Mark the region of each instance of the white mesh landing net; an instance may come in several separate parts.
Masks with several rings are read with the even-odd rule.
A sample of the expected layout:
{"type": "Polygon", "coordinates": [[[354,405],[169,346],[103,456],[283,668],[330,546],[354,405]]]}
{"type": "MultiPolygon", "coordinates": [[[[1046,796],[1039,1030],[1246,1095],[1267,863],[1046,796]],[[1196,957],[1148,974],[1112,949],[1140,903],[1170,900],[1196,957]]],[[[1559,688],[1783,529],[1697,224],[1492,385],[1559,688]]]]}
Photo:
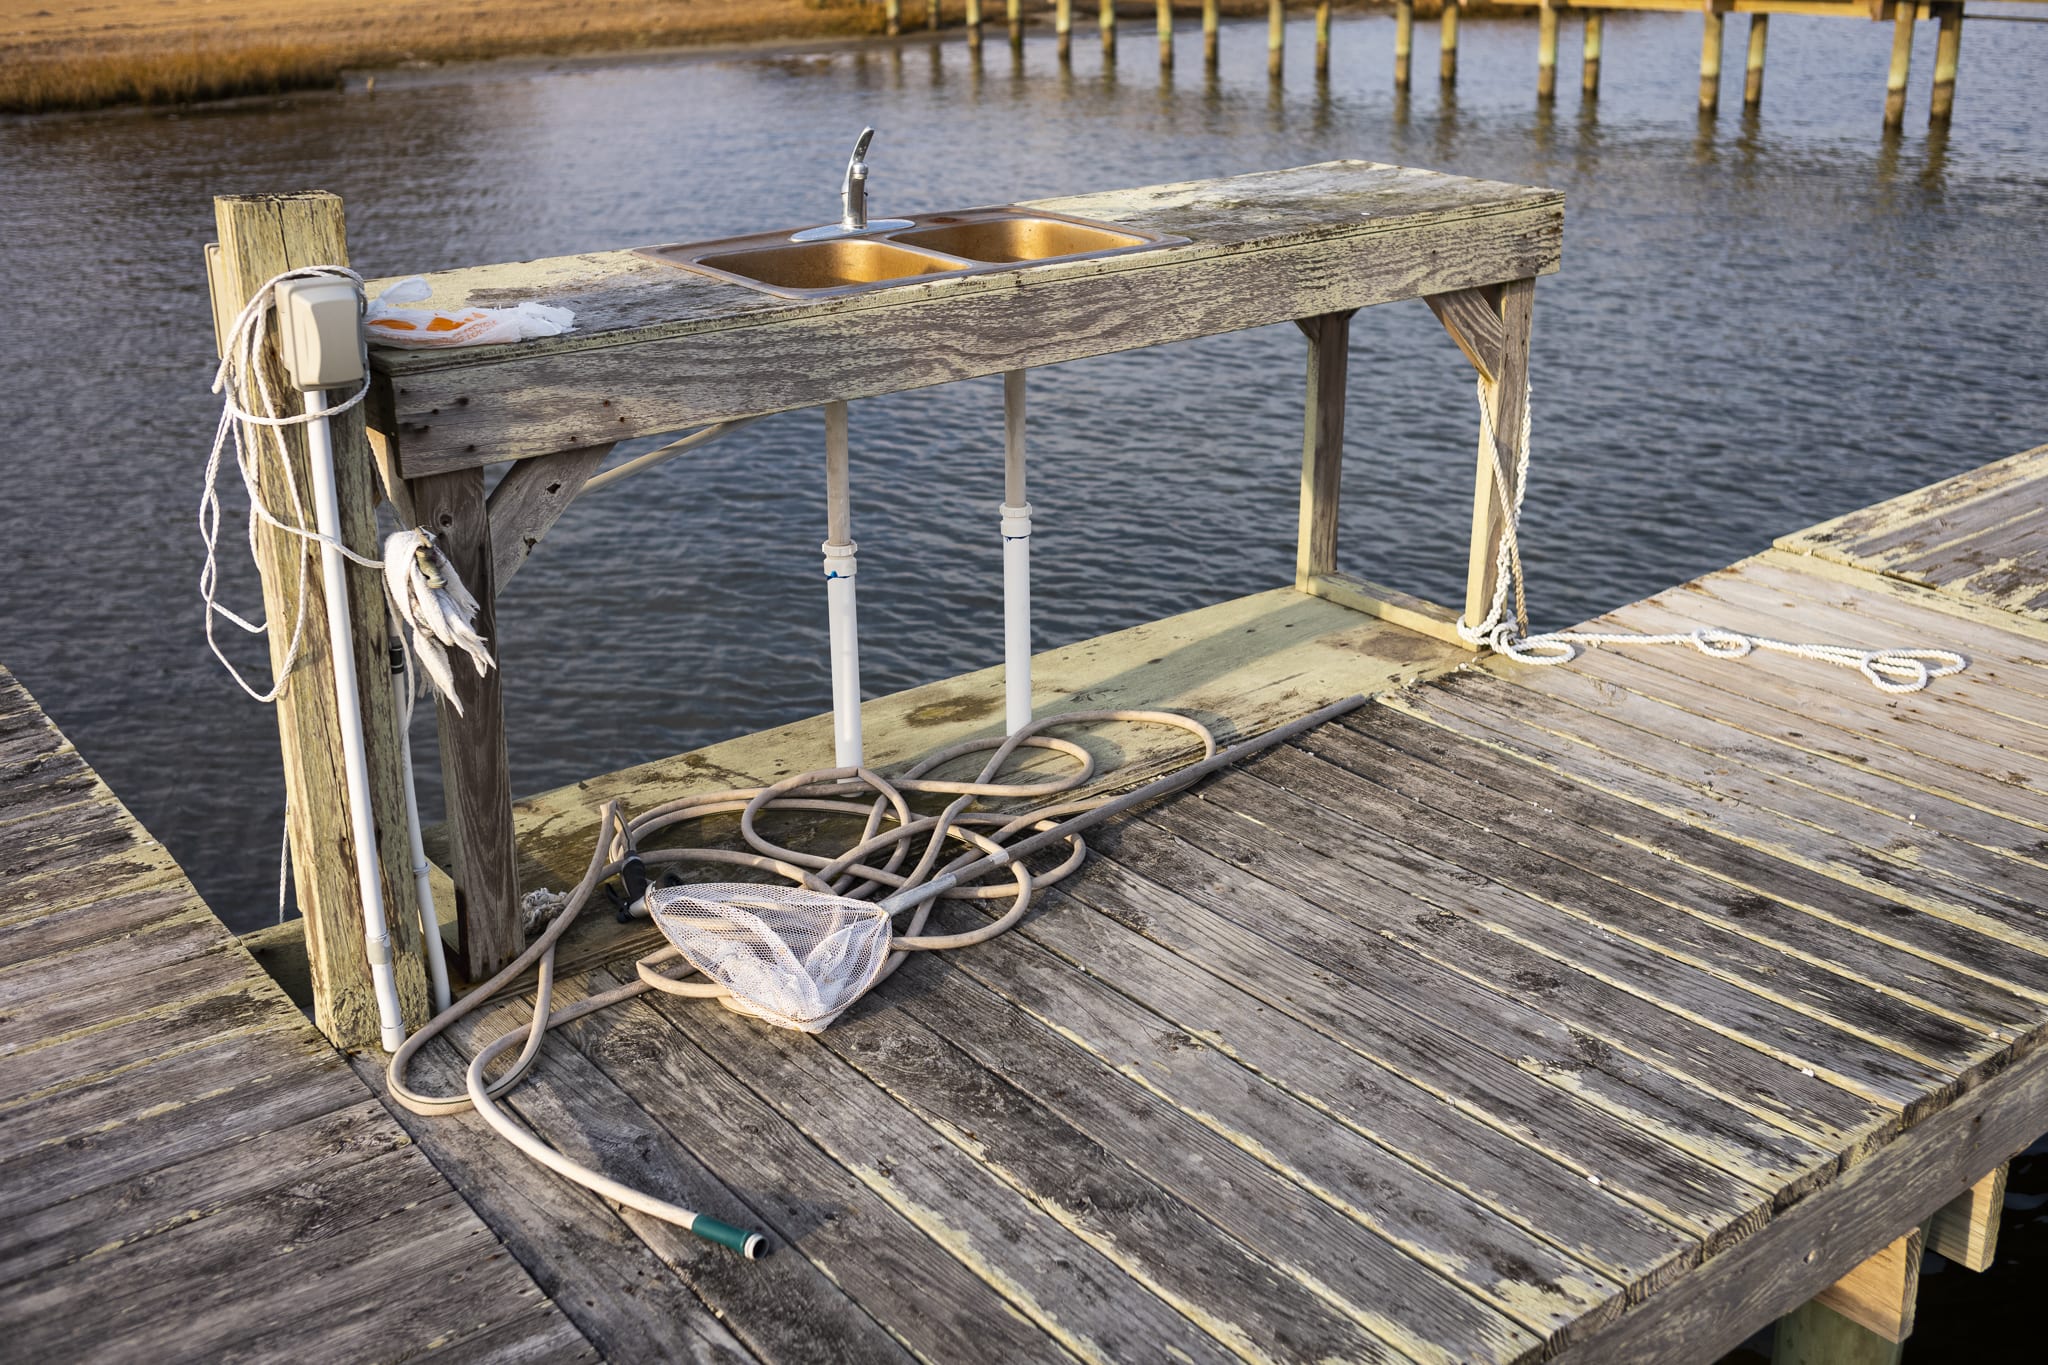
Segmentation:
{"type": "Polygon", "coordinates": [[[892,931],[888,914],[875,903],[774,884],[702,884],[649,891],[645,901],[655,923],[695,968],[731,993],[719,998],[732,1010],[807,1033],[821,1031],[864,994],[888,960],[892,931]]]}

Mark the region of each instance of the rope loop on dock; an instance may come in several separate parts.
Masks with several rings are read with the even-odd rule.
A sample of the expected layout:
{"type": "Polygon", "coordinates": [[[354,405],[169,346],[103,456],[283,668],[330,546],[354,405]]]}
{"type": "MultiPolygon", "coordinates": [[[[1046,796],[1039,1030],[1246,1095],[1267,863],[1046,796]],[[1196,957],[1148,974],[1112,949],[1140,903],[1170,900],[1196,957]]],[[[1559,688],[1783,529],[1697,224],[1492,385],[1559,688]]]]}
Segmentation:
{"type": "Polygon", "coordinates": [[[1467,642],[1529,666],[1554,666],[1574,661],[1584,648],[1606,646],[1689,645],[1711,659],[1740,660],[1760,649],[1856,670],[1878,691],[1896,695],[1922,691],[1934,679],[1960,673],[1968,667],[1968,658],[1957,651],[1932,647],[1887,647],[1874,649],[1857,646],[1789,642],[1715,626],[1701,626],[1689,631],[1664,633],[1566,631],[1527,635],[1526,589],[1517,530],[1530,466],[1530,402],[1525,394],[1517,471],[1511,484],[1499,453],[1486,380],[1478,384],[1482,444],[1488,454],[1495,490],[1503,505],[1502,532],[1495,560],[1494,594],[1486,619],[1475,626],[1459,619],[1457,633],[1467,642]],[[1516,602],[1512,618],[1506,612],[1510,589],[1516,602]]]}

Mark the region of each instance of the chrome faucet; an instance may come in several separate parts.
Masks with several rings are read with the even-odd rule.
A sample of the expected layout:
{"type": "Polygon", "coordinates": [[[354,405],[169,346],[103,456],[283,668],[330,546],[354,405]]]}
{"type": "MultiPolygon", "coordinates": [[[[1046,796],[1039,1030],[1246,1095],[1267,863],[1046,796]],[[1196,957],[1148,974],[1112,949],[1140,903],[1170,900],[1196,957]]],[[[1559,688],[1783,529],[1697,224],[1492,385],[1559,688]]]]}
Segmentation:
{"type": "Polygon", "coordinates": [[[860,133],[848,162],[842,185],[842,218],[838,223],[822,225],[795,233],[790,240],[799,242],[823,240],[895,230],[912,226],[911,220],[903,219],[870,220],[868,216],[866,186],[869,170],[864,157],[876,131],[868,126],[860,133]]]}

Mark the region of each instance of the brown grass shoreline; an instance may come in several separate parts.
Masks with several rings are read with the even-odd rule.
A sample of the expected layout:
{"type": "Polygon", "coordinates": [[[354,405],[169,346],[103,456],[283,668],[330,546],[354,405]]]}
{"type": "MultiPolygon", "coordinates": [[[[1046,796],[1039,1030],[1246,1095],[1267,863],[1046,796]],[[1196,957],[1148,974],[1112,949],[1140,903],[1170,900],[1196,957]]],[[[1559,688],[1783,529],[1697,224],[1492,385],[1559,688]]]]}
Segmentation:
{"type": "MultiPolygon", "coordinates": [[[[130,105],[157,106],[337,87],[344,71],[525,55],[557,55],[880,34],[885,20],[879,0],[521,0],[0,0],[0,113],[46,113],[130,105]]],[[[1119,10],[1130,42],[1149,42],[1153,5],[1126,0],[1119,10]]],[[[926,25],[926,0],[902,0],[906,32],[926,25]]],[[[965,0],[942,0],[942,23],[951,29],[964,22],[965,0]]],[[[983,0],[992,38],[1003,29],[1004,0],[983,0]]],[[[1266,0],[1222,0],[1226,14],[1264,13],[1266,0]]],[[[1076,27],[1092,34],[1095,5],[1076,0],[1076,27]]],[[[1038,23],[1049,23],[1050,0],[1026,0],[1025,11],[1038,23]]],[[[1200,10],[1192,0],[1177,0],[1185,22],[1200,10]]]]}

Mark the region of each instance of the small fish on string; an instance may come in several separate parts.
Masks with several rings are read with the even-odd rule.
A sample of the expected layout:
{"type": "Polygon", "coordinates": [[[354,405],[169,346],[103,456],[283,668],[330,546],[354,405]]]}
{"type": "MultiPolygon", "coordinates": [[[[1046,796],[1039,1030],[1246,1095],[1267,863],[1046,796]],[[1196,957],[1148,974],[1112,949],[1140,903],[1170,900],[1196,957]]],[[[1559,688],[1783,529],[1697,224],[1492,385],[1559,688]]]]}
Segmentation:
{"type": "Polygon", "coordinates": [[[464,709],[456,692],[449,651],[456,650],[468,656],[480,677],[496,665],[489,648],[474,626],[479,605],[440,550],[433,534],[422,527],[395,532],[384,541],[383,564],[386,590],[397,616],[411,630],[400,634],[406,645],[407,696],[416,695],[412,663],[416,657],[435,690],[461,715],[464,709]]]}

